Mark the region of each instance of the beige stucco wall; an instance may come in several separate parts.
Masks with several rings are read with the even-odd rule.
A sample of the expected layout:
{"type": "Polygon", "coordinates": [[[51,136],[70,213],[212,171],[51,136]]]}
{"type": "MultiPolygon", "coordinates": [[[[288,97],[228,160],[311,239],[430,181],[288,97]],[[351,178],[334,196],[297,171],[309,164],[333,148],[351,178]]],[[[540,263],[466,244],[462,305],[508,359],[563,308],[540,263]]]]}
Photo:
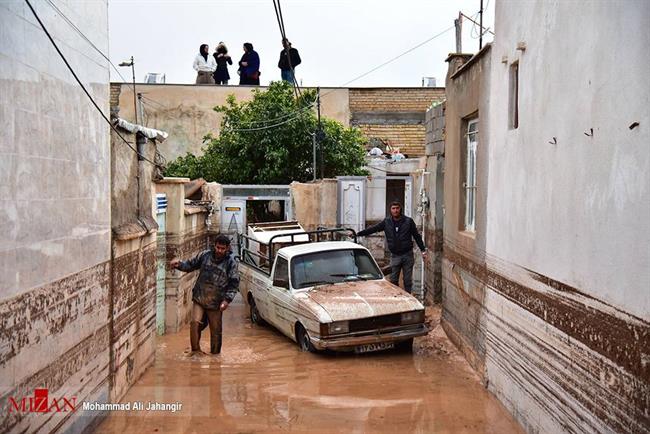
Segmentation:
{"type": "MultiPolygon", "coordinates": [[[[189,213],[185,205],[184,184],[190,180],[186,178],[165,178],[155,184],[156,193],[166,193],[167,200],[166,223],[166,230],[164,235],[165,253],[167,262],[173,259],[187,260],[192,258],[207,248],[206,212],[189,213]]],[[[192,288],[198,275],[198,271],[187,273],[167,268],[165,280],[165,333],[177,333],[183,325],[188,322],[191,309],[191,303],[192,288]]]]}
{"type": "Polygon", "coordinates": [[[315,230],[320,226],[332,228],[336,226],[337,220],[337,181],[334,179],[325,179],[312,183],[302,183],[294,182],[290,185],[295,219],[307,230],[315,230]]]}
{"type": "MultiPolygon", "coordinates": [[[[203,138],[208,132],[218,136],[223,115],[212,110],[216,106],[225,105],[229,95],[233,95],[239,101],[252,99],[252,90],[257,89],[263,90],[267,87],[237,86],[182,85],[164,84],[136,84],[136,90],[144,95],[143,101],[144,118],[141,123],[147,126],[169,132],[169,139],[162,143],[159,148],[162,153],[169,161],[188,152],[200,154],[203,144],[203,138]]],[[[322,115],[348,125],[350,120],[348,89],[322,88],[321,93],[322,115]]],[[[132,84],[121,84],[118,101],[120,117],[132,122],[134,121],[134,106],[132,84]]]]}

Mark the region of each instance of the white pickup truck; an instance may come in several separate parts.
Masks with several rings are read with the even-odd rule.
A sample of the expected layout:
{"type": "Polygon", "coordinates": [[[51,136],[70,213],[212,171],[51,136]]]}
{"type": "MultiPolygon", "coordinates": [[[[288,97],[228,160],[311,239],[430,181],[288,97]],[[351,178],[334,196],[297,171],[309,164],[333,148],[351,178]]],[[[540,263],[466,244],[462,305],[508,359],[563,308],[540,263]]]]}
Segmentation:
{"type": "Polygon", "coordinates": [[[279,231],[276,235],[268,234],[257,238],[254,233],[239,234],[240,262],[240,293],[249,306],[251,321],[256,324],[269,323],[298,344],[303,351],[327,350],[365,352],[394,348],[411,349],[414,337],[428,334],[423,305],[414,297],[386,280],[376,262],[367,249],[356,243],[356,233],[351,229],[322,229],[317,231],[279,231]],[[335,239],[345,234],[355,241],[324,241],[335,239]]]}

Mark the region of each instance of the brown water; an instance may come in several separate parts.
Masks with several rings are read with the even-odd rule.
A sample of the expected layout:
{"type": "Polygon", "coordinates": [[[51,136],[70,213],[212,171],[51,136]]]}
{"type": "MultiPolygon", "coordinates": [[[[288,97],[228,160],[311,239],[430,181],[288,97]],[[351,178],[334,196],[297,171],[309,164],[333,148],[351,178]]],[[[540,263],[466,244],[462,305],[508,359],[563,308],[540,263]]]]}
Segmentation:
{"type": "MultiPolygon", "coordinates": [[[[248,320],[245,305],[236,300],[224,314],[224,342],[221,356],[185,356],[189,343],[189,330],[159,338],[155,363],[129,392],[122,402],[182,402],[180,411],[114,411],[98,428],[99,433],[158,433],[273,432],[281,431],[330,433],[339,432],[359,433],[372,432],[403,433],[459,432],[520,433],[521,429],[498,401],[483,388],[476,376],[447,339],[439,326],[428,336],[416,340],[415,354],[385,352],[361,355],[315,354],[299,352],[297,345],[270,327],[252,326],[248,320]]],[[[204,332],[202,343],[203,350],[209,349],[209,336],[204,332]]]]}

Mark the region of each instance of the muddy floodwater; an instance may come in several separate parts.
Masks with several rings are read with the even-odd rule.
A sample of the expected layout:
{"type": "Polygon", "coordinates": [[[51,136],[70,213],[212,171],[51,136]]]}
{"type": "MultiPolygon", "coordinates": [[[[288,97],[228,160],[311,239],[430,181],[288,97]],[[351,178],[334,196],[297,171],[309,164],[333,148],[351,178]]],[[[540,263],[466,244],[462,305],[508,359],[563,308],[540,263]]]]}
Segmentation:
{"type": "MultiPolygon", "coordinates": [[[[431,311],[433,332],[416,340],[414,353],[316,354],[300,352],[296,344],[270,327],[252,326],[249,321],[246,308],[239,296],[224,314],[224,342],[221,356],[204,355],[188,357],[189,335],[187,327],[179,333],[159,337],[155,362],[123,399],[122,403],[143,403],[143,410],[112,411],[96,431],[102,433],[205,433],[228,432],[239,433],[287,431],[333,433],[338,432],[363,433],[367,432],[412,433],[459,432],[518,433],[522,431],[505,409],[481,384],[478,378],[447,339],[437,321],[440,312],[431,311]],[[165,410],[147,410],[149,403],[168,404],[165,410]]],[[[209,333],[202,335],[202,349],[209,350],[209,333]]]]}

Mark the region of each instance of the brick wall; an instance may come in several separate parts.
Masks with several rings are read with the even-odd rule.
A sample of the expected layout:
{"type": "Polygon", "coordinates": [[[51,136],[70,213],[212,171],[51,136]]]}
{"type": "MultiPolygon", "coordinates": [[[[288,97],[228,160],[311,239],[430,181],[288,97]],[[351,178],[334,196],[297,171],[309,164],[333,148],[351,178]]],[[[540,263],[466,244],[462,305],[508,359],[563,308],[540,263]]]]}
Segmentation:
{"type": "Polygon", "coordinates": [[[444,99],[446,89],[442,88],[423,87],[421,88],[391,88],[349,89],[350,112],[378,111],[399,112],[407,112],[412,111],[424,113],[432,102],[444,99]]]}
{"type": "Polygon", "coordinates": [[[425,135],[425,129],[424,125],[396,125],[360,124],[355,125],[361,129],[366,136],[380,138],[392,146],[399,149],[401,153],[406,154],[410,157],[419,157],[424,155],[425,135]]]}
{"type": "Polygon", "coordinates": [[[399,148],[400,152],[406,154],[410,157],[419,157],[425,155],[425,113],[434,101],[442,101],[445,97],[445,88],[387,88],[349,89],[349,101],[351,117],[351,124],[361,129],[368,138],[377,139],[393,148],[399,148]]]}

